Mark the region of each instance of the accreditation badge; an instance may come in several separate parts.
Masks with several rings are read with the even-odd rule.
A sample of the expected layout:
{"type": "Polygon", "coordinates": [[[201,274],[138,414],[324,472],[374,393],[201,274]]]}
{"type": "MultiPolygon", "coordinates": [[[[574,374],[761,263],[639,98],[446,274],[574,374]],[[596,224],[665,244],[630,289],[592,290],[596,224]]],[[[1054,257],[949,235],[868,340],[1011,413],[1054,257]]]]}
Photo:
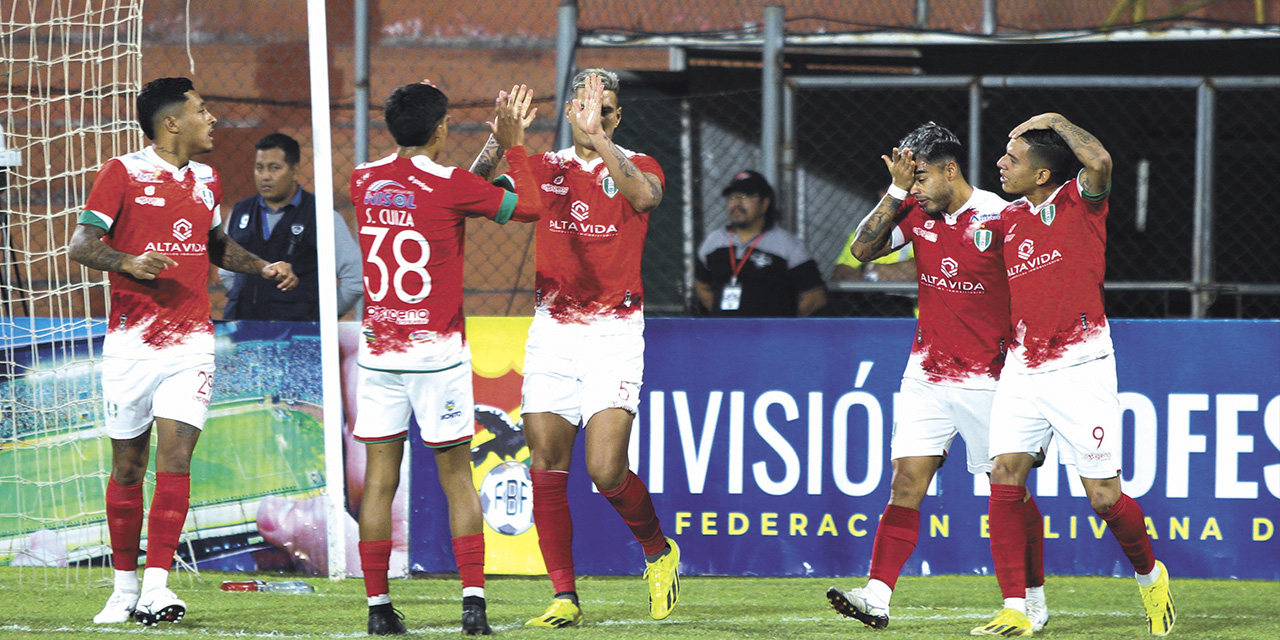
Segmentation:
{"type": "Polygon", "coordinates": [[[742,293],[742,286],[735,281],[731,281],[725,285],[722,291],[720,306],[720,310],[725,311],[736,311],[740,309],[742,293]]]}

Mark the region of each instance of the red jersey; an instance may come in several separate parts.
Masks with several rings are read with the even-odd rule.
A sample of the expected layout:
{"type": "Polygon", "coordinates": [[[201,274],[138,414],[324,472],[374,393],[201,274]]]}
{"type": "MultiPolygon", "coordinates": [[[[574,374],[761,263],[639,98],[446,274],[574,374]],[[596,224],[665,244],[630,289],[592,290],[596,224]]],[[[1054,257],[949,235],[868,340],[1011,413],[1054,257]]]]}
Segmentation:
{"type": "MultiPolygon", "coordinates": [[[[530,158],[530,168],[540,190],[546,212],[536,226],[536,258],[537,314],[549,314],[557,323],[586,323],[609,318],[623,319],[642,318],[643,286],[641,276],[641,260],[649,222],[649,214],[637,212],[619,191],[601,158],[588,162],[578,158],[573,147],[530,158]]],[[[664,172],[653,158],[617,147],[643,172],[655,174],[665,184],[664,172]]]]}
{"type": "Polygon", "coordinates": [[[999,230],[1000,211],[1008,204],[994,193],[974,188],[970,199],[955,213],[934,217],[925,212],[911,196],[900,205],[892,242],[896,248],[909,241],[913,244],[918,274],[919,316],[915,338],[904,377],[967,388],[994,389],[1003,365],[1010,334],[1009,311],[1009,292],[1001,253],[1002,235],[999,230]]]}
{"type": "Polygon", "coordinates": [[[440,165],[423,155],[406,158],[393,155],[357,166],[350,180],[350,194],[356,211],[363,262],[365,301],[363,336],[358,355],[359,366],[376,370],[425,372],[449,368],[470,359],[464,335],[463,284],[465,218],[480,215],[505,224],[516,210],[517,196],[468,172],[440,165]]]}
{"type": "Polygon", "coordinates": [[[1002,215],[1005,232],[1004,255],[1011,296],[1014,339],[1010,354],[1010,371],[1028,372],[1054,370],[1112,354],[1112,343],[1103,304],[1103,285],[1105,270],[1107,195],[1086,196],[1075,178],[1061,186],[1039,206],[1034,207],[1024,198],[1011,203],[1002,215]]]}
{"type": "Polygon", "coordinates": [[[214,353],[214,342],[207,289],[209,268],[207,245],[208,232],[221,224],[219,207],[223,191],[217,172],[209,166],[192,160],[179,169],[160,157],[151,146],[143,150],[108,160],[97,174],[79,223],[106,229],[105,242],[115,250],[134,255],[155,252],[171,257],[178,265],[168,267],[151,280],[140,280],[124,273],[110,272],[111,304],[103,356],[140,359],[214,353]]]}

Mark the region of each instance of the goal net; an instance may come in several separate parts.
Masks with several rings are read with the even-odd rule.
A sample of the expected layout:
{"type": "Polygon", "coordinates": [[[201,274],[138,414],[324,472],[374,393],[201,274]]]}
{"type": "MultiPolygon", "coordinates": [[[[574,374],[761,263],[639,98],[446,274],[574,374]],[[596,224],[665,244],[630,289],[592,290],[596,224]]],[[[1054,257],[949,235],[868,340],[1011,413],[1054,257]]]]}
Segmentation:
{"type": "Polygon", "coordinates": [[[100,321],[107,309],[106,277],[69,260],[66,247],[97,168],[110,158],[139,148],[143,139],[135,122],[134,98],[140,86],[142,0],[10,0],[0,4],[0,418],[0,565],[28,567],[49,579],[81,580],[105,572],[109,556],[103,497],[110,468],[110,447],[94,428],[103,411],[95,359],[103,329],[100,321]]]}

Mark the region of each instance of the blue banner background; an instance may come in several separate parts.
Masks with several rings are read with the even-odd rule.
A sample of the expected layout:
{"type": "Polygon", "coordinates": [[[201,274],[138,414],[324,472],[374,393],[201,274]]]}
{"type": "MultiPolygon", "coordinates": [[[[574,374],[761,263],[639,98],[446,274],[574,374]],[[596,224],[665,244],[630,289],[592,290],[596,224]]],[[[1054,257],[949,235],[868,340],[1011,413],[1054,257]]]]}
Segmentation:
{"type": "MultiPolygon", "coordinates": [[[[650,487],[665,531],[682,543],[682,570],[689,574],[820,576],[864,575],[868,570],[876,522],[888,499],[893,406],[914,328],[912,320],[881,319],[731,320],[654,319],[648,320],[645,383],[632,446],[632,466],[650,487]],[[720,410],[707,419],[717,397],[720,410]]],[[[1280,520],[1280,321],[1122,321],[1113,322],[1124,417],[1124,485],[1148,516],[1156,554],[1181,576],[1280,579],[1276,528],[1280,520]]],[[[989,540],[985,536],[986,484],[967,473],[958,442],[922,507],[920,543],[903,573],[992,573],[989,540]]],[[[1052,460],[1028,480],[1046,520],[1046,570],[1053,574],[1126,575],[1131,571],[1117,543],[1088,505],[1071,467],[1058,465],[1052,460]]],[[[580,574],[638,574],[644,567],[639,545],[603,497],[592,492],[579,445],[570,482],[576,568],[580,574]]],[[[416,572],[455,572],[447,526],[447,511],[432,465],[419,457],[412,470],[410,563],[416,572]]]]}

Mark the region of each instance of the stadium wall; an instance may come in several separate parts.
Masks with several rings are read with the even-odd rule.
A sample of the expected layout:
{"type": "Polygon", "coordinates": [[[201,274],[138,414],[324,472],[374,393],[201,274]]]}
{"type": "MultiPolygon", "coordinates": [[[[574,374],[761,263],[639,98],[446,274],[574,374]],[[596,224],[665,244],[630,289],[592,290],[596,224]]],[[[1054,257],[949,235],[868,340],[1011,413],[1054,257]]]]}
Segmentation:
{"type": "MultiPolygon", "coordinates": [[[[898,319],[724,320],[652,319],[648,321],[645,384],[631,447],[633,468],[649,486],[665,530],[682,542],[684,571],[689,574],[783,576],[866,575],[876,522],[888,499],[891,474],[889,448],[894,402],[915,323],[898,319]]],[[[1280,579],[1280,566],[1255,560],[1276,555],[1280,520],[1280,321],[1127,321],[1113,322],[1124,420],[1123,488],[1143,506],[1157,555],[1184,577],[1280,579]]],[[[923,504],[921,542],[906,568],[908,574],[992,574],[986,519],[988,485],[966,473],[961,446],[944,467],[923,504]]],[[[1127,575],[1131,570],[1101,519],[1091,511],[1072,467],[1061,465],[1052,446],[1047,464],[1028,479],[1045,518],[1047,571],[1054,574],[1127,575]]],[[[530,488],[502,462],[528,460],[524,443],[481,429],[477,437],[477,477],[486,511],[490,573],[539,573],[542,569],[530,523],[530,488]],[[495,525],[517,535],[497,534],[495,525]]],[[[634,574],[643,568],[639,546],[602,496],[593,495],[579,446],[570,483],[577,569],[580,574],[634,574]]],[[[501,408],[516,422],[526,318],[471,319],[468,333],[475,352],[477,404],[501,408]]],[[[411,473],[410,567],[417,572],[454,572],[443,499],[431,464],[414,464],[411,473]]]]}

